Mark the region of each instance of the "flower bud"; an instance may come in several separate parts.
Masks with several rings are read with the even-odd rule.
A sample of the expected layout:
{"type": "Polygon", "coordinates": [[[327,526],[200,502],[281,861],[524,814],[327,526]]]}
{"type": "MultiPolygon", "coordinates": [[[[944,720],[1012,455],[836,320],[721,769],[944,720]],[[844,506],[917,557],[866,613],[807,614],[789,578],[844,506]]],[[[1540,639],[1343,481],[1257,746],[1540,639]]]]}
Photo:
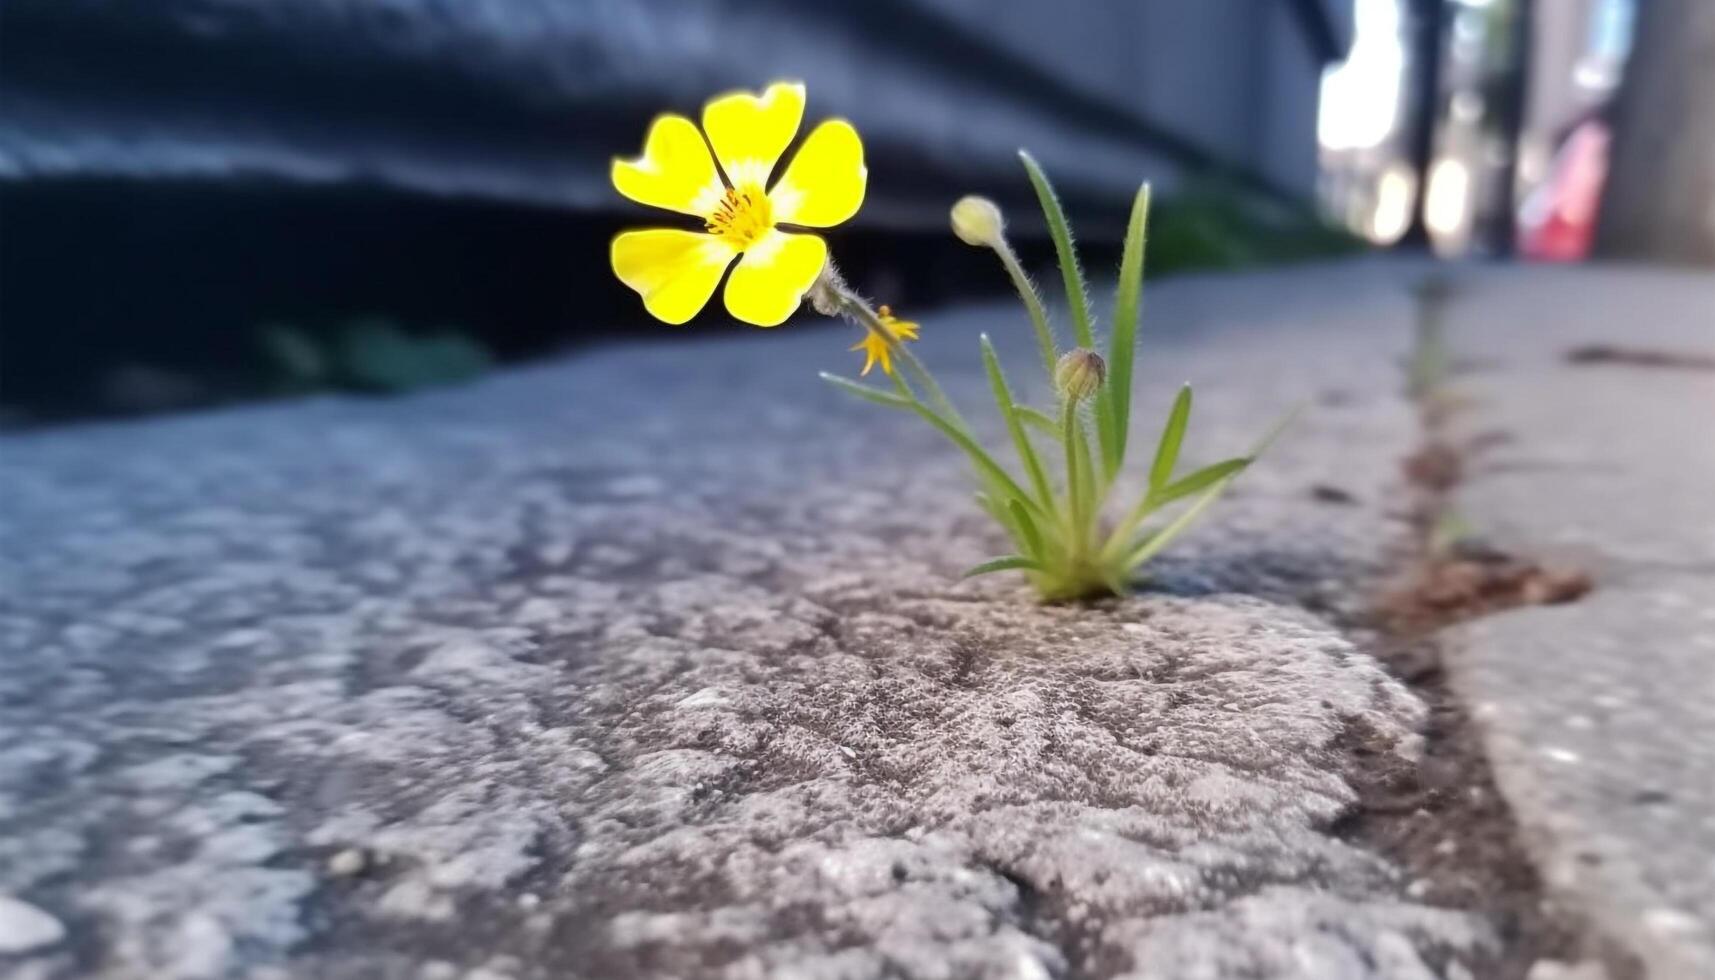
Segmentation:
{"type": "Polygon", "coordinates": [[[951,222],[955,235],[966,243],[973,246],[995,248],[1001,243],[1004,230],[1004,219],[998,206],[989,199],[977,196],[966,196],[957,201],[951,210],[951,222]]]}
{"type": "Polygon", "coordinates": [[[1079,348],[1068,352],[1059,359],[1055,372],[1055,383],[1062,396],[1076,403],[1095,393],[1105,381],[1106,366],[1104,360],[1096,353],[1087,349],[1079,348]]]}

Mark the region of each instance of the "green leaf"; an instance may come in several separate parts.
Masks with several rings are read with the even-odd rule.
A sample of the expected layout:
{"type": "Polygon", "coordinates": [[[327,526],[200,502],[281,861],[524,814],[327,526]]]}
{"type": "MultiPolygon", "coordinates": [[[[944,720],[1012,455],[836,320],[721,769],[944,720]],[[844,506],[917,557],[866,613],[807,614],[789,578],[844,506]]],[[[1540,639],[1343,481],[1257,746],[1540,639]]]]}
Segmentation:
{"type": "Polygon", "coordinates": [[[1014,404],[1013,408],[1021,420],[1034,426],[1057,439],[1060,438],[1059,426],[1052,418],[1042,411],[1026,405],[1014,404]]]}
{"type": "Polygon", "coordinates": [[[1253,461],[1255,457],[1248,456],[1233,458],[1204,467],[1163,488],[1151,498],[1152,507],[1160,507],[1197,493],[1216,482],[1242,471],[1253,461]]]}
{"type": "Polygon", "coordinates": [[[1009,570],[1022,570],[1039,572],[1043,570],[1040,564],[1026,557],[1015,555],[1010,555],[983,562],[965,571],[961,577],[967,578],[1009,570]]]}
{"type": "Polygon", "coordinates": [[[919,402],[911,402],[906,405],[922,417],[965,452],[984,478],[993,480],[1004,492],[1003,496],[1017,498],[1034,510],[1040,509],[1029,496],[1003,468],[967,434],[919,402]]]}
{"type": "Polygon", "coordinates": [[[1149,476],[1149,491],[1152,495],[1158,493],[1170,480],[1177,461],[1188,423],[1192,402],[1192,389],[1189,384],[1182,387],[1176,398],[1160,438],[1149,476]]]}
{"type": "Polygon", "coordinates": [[[1071,311],[1078,346],[1093,350],[1095,346],[1088,308],[1087,293],[1083,276],[1073,245],[1071,231],[1065,215],[1049,180],[1032,156],[1026,151],[1020,149],[1019,154],[1040,202],[1054,242],[1064,281],[1068,304],[1071,311]]]}
{"type": "Polygon", "coordinates": [[[1105,566],[1101,572],[1102,580],[1116,596],[1125,596],[1129,590],[1126,572],[1105,566]]]}
{"type": "Polygon", "coordinates": [[[996,401],[1039,502],[1048,507],[1052,500],[1052,491],[1045,472],[1016,412],[1005,376],[989,337],[984,333],[980,340],[983,361],[996,401]]]}
{"type": "Polygon", "coordinates": [[[1259,458],[1297,418],[1303,410],[1305,404],[1301,403],[1295,405],[1284,415],[1273,426],[1255,446],[1248,455],[1253,460],[1259,458]]]}
{"type": "Polygon", "coordinates": [[[1151,193],[1150,184],[1144,183],[1134,198],[1124,243],[1108,351],[1108,377],[1103,396],[1109,399],[1112,423],[1102,447],[1106,475],[1112,479],[1122,466],[1127,446],[1132,388],[1133,362],[1138,327],[1146,243],[1146,232],[1151,193]]]}
{"type": "Polygon", "coordinates": [[[1170,486],[1163,494],[1167,501],[1202,491],[1202,495],[1173,521],[1142,541],[1124,560],[1123,567],[1129,571],[1156,555],[1182,533],[1229,487],[1233,480],[1263,453],[1296,417],[1300,410],[1299,406],[1289,411],[1263,438],[1251,454],[1205,467],[1170,486]]]}
{"type": "Polygon", "coordinates": [[[1017,500],[1012,500],[1007,503],[1011,513],[1023,537],[1023,542],[1030,557],[1040,560],[1045,554],[1044,543],[1039,530],[1021,502],[1017,500]]]}
{"type": "Polygon", "coordinates": [[[820,377],[837,388],[868,401],[890,407],[910,409],[913,403],[905,398],[822,371],[820,377]]]}
{"type": "Polygon", "coordinates": [[[1011,505],[1014,501],[1008,497],[1006,489],[1000,485],[991,477],[979,471],[977,475],[985,489],[975,495],[979,504],[995,523],[1001,527],[1020,550],[1029,551],[1029,539],[1017,520],[1011,505]]]}
{"type": "Polygon", "coordinates": [[[1143,539],[1123,560],[1121,565],[1128,572],[1147,561],[1169,545],[1173,540],[1190,527],[1227,487],[1236,475],[1236,471],[1218,480],[1211,486],[1188,508],[1171,522],[1143,539]]]}
{"type": "Polygon", "coordinates": [[[916,374],[920,383],[951,423],[960,430],[968,432],[969,428],[956,408],[922,362],[901,342],[892,340],[892,350],[906,368],[916,374]]]}

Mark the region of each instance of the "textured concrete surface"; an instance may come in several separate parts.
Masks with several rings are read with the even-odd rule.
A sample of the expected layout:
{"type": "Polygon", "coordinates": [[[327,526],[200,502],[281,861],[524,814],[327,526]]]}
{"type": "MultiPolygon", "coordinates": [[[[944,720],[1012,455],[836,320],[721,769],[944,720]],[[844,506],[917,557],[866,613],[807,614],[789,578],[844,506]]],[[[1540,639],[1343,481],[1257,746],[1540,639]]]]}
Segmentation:
{"type": "MultiPolygon", "coordinates": [[[[1189,451],[1206,459],[1242,450],[1293,401],[1310,402],[1302,421],[1203,528],[1160,564],[1153,589],[1094,609],[1040,608],[1014,579],[956,580],[958,570],[996,551],[958,461],[915,421],[824,389],[813,371],[855,369],[846,332],[804,326],[602,350],[455,391],[390,402],[327,400],[6,439],[0,692],[0,920],[33,930],[1,951],[0,974],[20,978],[543,977],[1457,977],[1491,937],[1469,914],[1416,902],[1405,875],[1329,831],[1353,801],[1342,734],[1359,722],[1411,753],[1421,706],[1315,611],[1340,608],[1407,534],[1391,505],[1398,452],[1415,438],[1415,415],[1397,394],[1411,308],[1397,269],[1351,265],[1280,274],[1171,281],[1149,292],[1138,405],[1161,413],[1181,380],[1199,383],[1189,451]]],[[[993,330],[1022,370],[1032,341],[1011,305],[925,314],[923,353],[974,416],[987,417],[975,332],[993,330]]]]}
{"type": "Polygon", "coordinates": [[[1578,604],[1520,610],[1480,620],[1455,632],[1454,678],[1489,733],[1499,781],[1532,838],[1549,881],[1573,893],[1659,977],[1715,977],[1715,372],[1706,368],[1567,362],[1568,351],[1595,344],[1641,352],[1715,357],[1715,274],[1598,269],[1480,273],[1463,278],[1449,315],[1450,347],[1473,367],[1453,385],[1470,403],[1460,426],[1489,446],[1475,456],[1455,501],[1459,512],[1480,534],[1510,551],[1587,568],[1598,588],[1578,604]]]}

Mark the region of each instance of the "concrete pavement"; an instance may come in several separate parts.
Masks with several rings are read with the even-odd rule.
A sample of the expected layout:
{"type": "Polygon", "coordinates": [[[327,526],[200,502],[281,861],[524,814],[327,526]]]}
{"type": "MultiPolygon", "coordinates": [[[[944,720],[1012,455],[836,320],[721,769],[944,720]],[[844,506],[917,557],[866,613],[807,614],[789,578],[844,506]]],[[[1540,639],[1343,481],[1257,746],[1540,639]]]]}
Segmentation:
{"type": "Polygon", "coordinates": [[[1509,551],[1589,570],[1597,588],[1577,604],[1520,609],[1484,618],[1452,631],[1449,662],[1457,685],[1487,731],[1497,776],[1554,886],[1575,896],[1660,978],[1715,977],[1715,369],[1715,274],[1599,268],[1476,270],[1459,278],[1447,319],[1450,349],[1471,365],[1451,386],[1469,404],[1456,425],[1488,446],[1473,457],[1453,502],[1459,517],[1485,539],[1509,551]]]}

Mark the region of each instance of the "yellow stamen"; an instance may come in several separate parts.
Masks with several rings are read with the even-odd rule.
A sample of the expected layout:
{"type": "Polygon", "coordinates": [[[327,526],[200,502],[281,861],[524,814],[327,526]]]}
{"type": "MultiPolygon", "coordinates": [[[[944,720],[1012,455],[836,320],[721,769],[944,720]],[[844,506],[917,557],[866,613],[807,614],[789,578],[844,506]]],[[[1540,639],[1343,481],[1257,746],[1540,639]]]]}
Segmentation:
{"type": "Polygon", "coordinates": [[[747,185],[740,187],[727,189],[721,201],[707,220],[706,231],[726,241],[736,249],[743,250],[756,243],[773,228],[772,208],[766,192],[758,186],[747,185]]]}

